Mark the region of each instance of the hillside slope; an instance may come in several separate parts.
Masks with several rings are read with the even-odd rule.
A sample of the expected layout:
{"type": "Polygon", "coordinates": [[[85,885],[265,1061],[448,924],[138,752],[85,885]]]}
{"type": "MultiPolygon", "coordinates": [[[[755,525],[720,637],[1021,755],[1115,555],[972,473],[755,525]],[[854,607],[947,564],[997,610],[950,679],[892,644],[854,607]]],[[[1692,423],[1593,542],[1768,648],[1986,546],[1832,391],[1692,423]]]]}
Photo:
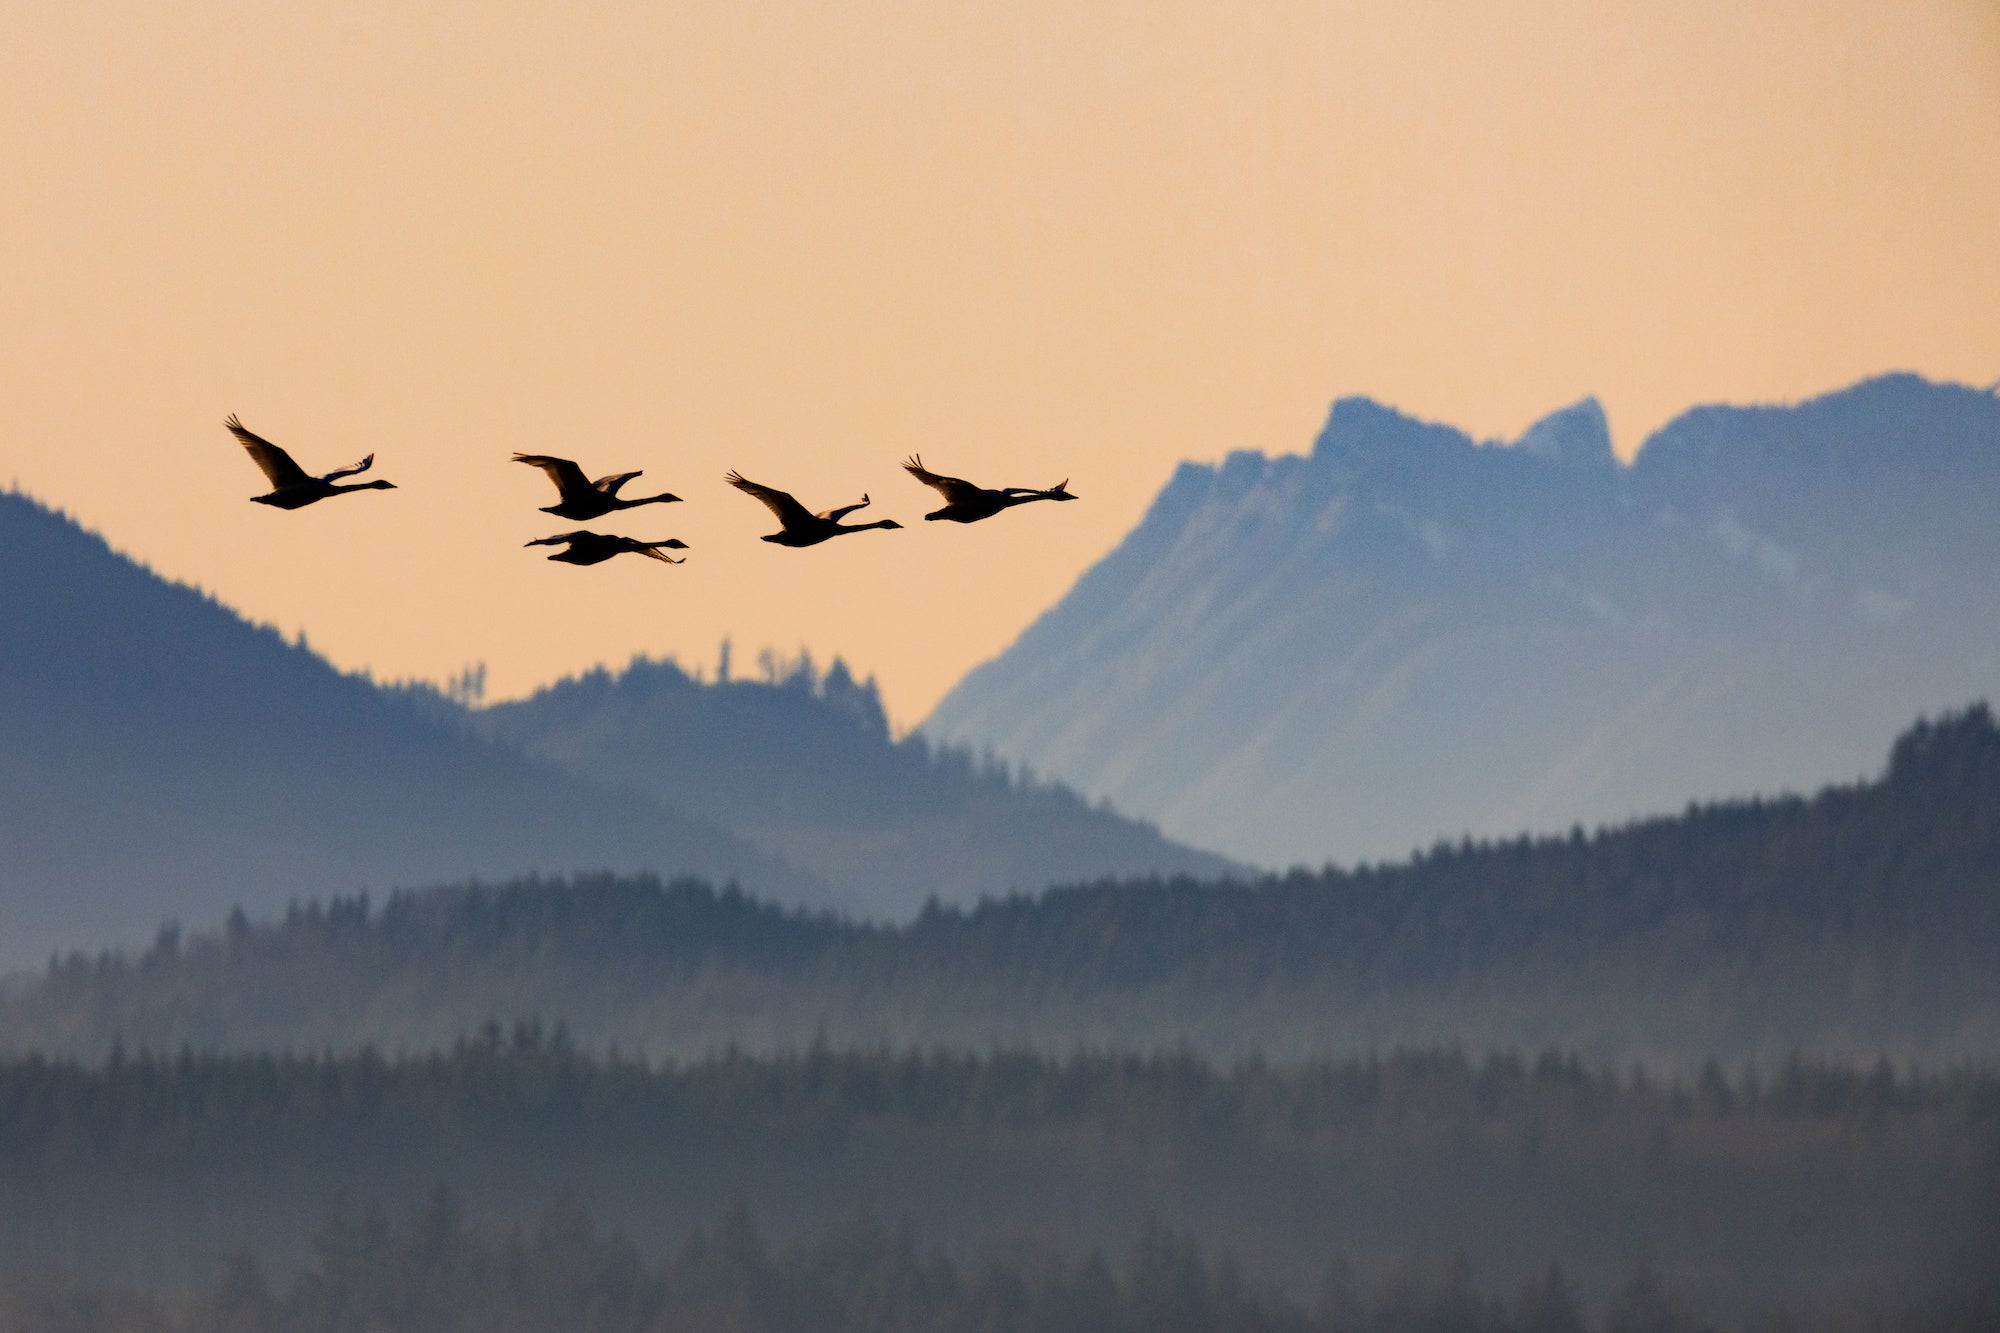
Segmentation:
{"type": "Polygon", "coordinates": [[[922,726],[936,738],[988,745],[1196,843],[1264,864],[1395,857],[1440,838],[1615,821],[1729,793],[1805,788],[1862,774],[1905,719],[2000,689],[2000,399],[1985,392],[1892,375],[1791,408],[1697,408],[1655,434],[1628,468],[1614,461],[1602,412],[1589,400],[1540,422],[1512,447],[1495,447],[1356,398],[1338,401],[1309,457],[1234,453],[1218,467],[1184,464],[1126,539],[1001,655],[970,673],[922,726]]]}
{"type": "Polygon", "coordinates": [[[238,616],[195,590],[161,580],[64,518],[16,494],[0,501],[0,739],[0,969],[44,961],[54,949],[147,939],[165,919],[213,920],[236,904],[269,913],[296,899],[450,880],[598,868],[688,873],[741,881],[781,900],[831,903],[826,886],[714,826],[667,809],[655,800],[594,785],[436,718],[238,616]]]}

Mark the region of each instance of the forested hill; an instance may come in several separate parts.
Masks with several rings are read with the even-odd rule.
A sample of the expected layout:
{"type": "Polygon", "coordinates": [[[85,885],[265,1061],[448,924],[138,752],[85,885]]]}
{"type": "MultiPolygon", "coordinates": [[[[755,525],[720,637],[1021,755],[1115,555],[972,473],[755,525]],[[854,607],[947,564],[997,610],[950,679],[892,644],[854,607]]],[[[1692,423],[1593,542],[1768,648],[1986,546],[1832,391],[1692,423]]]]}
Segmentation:
{"type": "Polygon", "coordinates": [[[969,673],[923,725],[937,738],[986,744],[1198,844],[1268,866],[1400,856],[1439,837],[1556,830],[1680,809],[1688,800],[1813,787],[1862,775],[1906,720],[2000,690],[2000,394],[1892,374],[1794,406],[1692,409],[1648,439],[1628,467],[1615,460],[1605,414],[1591,399],[1551,415],[1506,447],[1354,397],[1337,401],[1308,457],[1234,452],[1218,466],[1183,464],[1136,528],[1000,656],[969,673]]]}
{"type": "Polygon", "coordinates": [[[581,1042],[663,1054],[847,1044],[1152,1048],[1180,1043],[1205,1052],[1299,1055],[1411,1042],[1584,1050],[1685,1062],[1805,1049],[1993,1059],[2000,1051],[2000,731],[1984,704],[1906,731],[1879,780],[1796,797],[1714,805],[1597,834],[1442,846],[1404,863],[1290,875],[1243,886],[1153,880],[1081,886],[924,913],[908,926],[879,927],[779,908],[698,884],[642,880],[528,881],[299,908],[280,920],[233,919],[221,933],[163,938],[142,956],[69,957],[0,1001],[0,1046],[88,1052],[127,1047],[441,1047],[491,1017],[562,1020],[581,1042]]]}
{"type": "Polygon", "coordinates": [[[67,519],[15,493],[0,497],[0,797],[0,971],[43,963],[54,949],[146,940],[164,919],[219,919],[234,902],[268,914],[299,898],[444,879],[609,867],[739,878],[767,895],[829,902],[827,886],[728,833],[642,796],[613,792],[440,720],[241,617],[197,590],[161,579],[67,519]]]}
{"type": "Polygon", "coordinates": [[[561,765],[580,776],[650,794],[724,827],[836,886],[844,902],[881,916],[908,919],[931,897],[968,904],[980,897],[1108,876],[1175,873],[1216,879],[1240,870],[1224,858],[1165,840],[1153,827],[1087,803],[1073,791],[913,736],[894,742],[873,681],[857,681],[838,658],[822,674],[808,656],[782,663],[765,654],[759,679],[698,680],[671,662],[636,660],[621,672],[596,671],[550,686],[527,699],[479,709],[466,716],[479,732],[561,765]]]}

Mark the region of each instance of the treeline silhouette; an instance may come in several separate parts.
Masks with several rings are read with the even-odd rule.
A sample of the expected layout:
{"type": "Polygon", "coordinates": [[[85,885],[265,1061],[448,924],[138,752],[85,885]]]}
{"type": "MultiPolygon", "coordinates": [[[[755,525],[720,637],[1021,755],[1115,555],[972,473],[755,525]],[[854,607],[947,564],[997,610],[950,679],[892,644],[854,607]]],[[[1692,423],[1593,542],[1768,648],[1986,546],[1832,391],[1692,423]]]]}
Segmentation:
{"type": "MultiPolygon", "coordinates": [[[[772,1245],[739,1203],[660,1258],[650,1258],[621,1233],[602,1231],[574,1197],[558,1197],[531,1224],[480,1223],[448,1189],[439,1188],[394,1227],[381,1209],[336,1209],[319,1224],[310,1263],[281,1281],[248,1252],[226,1257],[213,1278],[175,1296],[62,1276],[0,1279],[0,1325],[49,1333],[620,1333],[1193,1333],[1701,1333],[1717,1326],[1642,1265],[1592,1312],[1554,1264],[1500,1300],[1479,1288],[1462,1259],[1362,1282],[1342,1260],[1330,1261],[1312,1292],[1296,1294],[1254,1283],[1230,1254],[1211,1256],[1189,1237],[1149,1224],[1116,1267],[1095,1249],[1001,1247],[970,1264],[919,1247],[907,1225],[891,1226],[871,1208],[785,1244],[772,1245]]],[[[1978,1292],[1842,1310],[1776,1305],[1757,1312],[1761,1328],[1912,1333],[1977,1328],[1994,1310],[1978,1292]]]]}
{"type": "Polygon", "coordinates": [[[1075,792],[963,747],[934,745],[918,732],[894,741],[875,679],[858,680],[839,656],[823,667],[805,650],[790,659],[765,649],[758,655],[753,676],[734,676],[726,649],[715,679],[670,659],[635,658],[620,671],[598,667],[543,688],[528,698],[467,710],[435,705],[437,713],[463,726],[575,767],[587,767],[602,779],[670,792],[679,807],[724,822],[884,825],[951,813],[969,797],[1034,793],[1075,806],[1085,804],[1075,792]],[[824,780],[828,766],[851,778],[836,784],[824,780]]]}
{"type": "Polygon", "coordinates": [[[786,1235],[826,1226],[868,1198],[960,1255],[1012,1239],[1118,1249],[1155,1217],[1253,1261],[1259,1278],[1292,1290],[1339,1254],[1366,1268],[1462,1253],[1484,1273],[1520,1282],[1558,1258],[1583,1290],[1600,1294],[1645,1259],[1704,1301],[1960,1289],[2000,1250],[2000,1076],[1963,1069],[1929,1072],[1801,1061],[1728,1075],[1715,1065],[1686,1080],[1591,1068],[1573,1056],[1491,1057],[1421,1051],[1285,1067],[1252,1060],[1225,1069],[1191,1056],[808,1052],[772,1060],[730,1055],[686,1066],[589,1057],[556,1033],[523,1023],[424,1057],[119,1055],[94,1066],[37,1058],[0,1061],[0,1256],[17,1273],[50,1268],[151,1282],[203,1271],[216,1253],[248,1248],[265,1263],[297,1263],[316,1219],[339,1198],[404,1207],[441,1182],[486,1215],[519,1219],[563,1189],[644,1246],[671,1245],[738,1197],[786,1235]]]}
{"type": "Polygon", "coordinates": [[[880,925],[781,908],[699,882],[589,876],[304,903],[273,922],[233,914],[220,932],[187,938],[171,926],[140,956],[69,954],[0,996],[0,1047],[99,1056],[116,1040],[162,1048],[439,1047],[493,1015],[559,1016],[583,1044],[689,1058],[731,1044],[758,1050],[799,1049],[820,1033],[835,1044],[1153,1048],[1181,1044],[1214,1055],[1298,1058],[1405,1042],[1460,1041],[1473,1048],[1571,1046],[1608,1059],[1637,1054],[1694,1068],[1704,1057],[1773,1059],[1796,1047],[1933,1059],[1987,1058],[2000,1049],[2000,732],[1985,704],[1913,728],[1897,741],[1882,779],[1805,796],[1718,804],[1588,835],[1440,845],[1399,864],[1296,872],[1246,885],[1154,880],[1066,887],[958,908],[933,904],[906,925],[880,925]]]}

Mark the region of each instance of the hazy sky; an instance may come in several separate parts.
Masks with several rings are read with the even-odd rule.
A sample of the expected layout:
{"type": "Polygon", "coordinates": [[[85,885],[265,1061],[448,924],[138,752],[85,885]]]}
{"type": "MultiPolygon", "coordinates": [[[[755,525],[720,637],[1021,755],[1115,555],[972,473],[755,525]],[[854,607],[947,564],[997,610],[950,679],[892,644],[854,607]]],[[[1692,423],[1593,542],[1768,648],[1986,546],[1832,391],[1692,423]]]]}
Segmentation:
{"type": "Polygon", "coordinates": [[[1796,399],[1893,367],[1984,385],[2000,377],[2000,5],[1991,0],[1529,4],[1171,3],[689,0],[655,5],[185,3],[8,4],[0,61],[0,479],[68,510],[127,552],[378,676],[440,677],[483,660],[500,695],[641,651],[712,665],[718,641],[840,654],[882,680],[893,716],[912,723],[970,666],[999,650],[1131,526],[1178,459],[1305,448],[1333,397],[1358,392],[1495,437],[1590,392],[1604,400],[1621,451],[1692,402],[1796,399]],[[689,564],[550,565],[520,543],[573,525],[534,512],[555,493],[510,451],[552,451],[687,497],[622,518],[614,530],[689,541],[689,564]],[[376,450],[379,474],[402,486],[289,514],[245,503],[262,480],[219,424],[231,410],[320,472],[376,450]],[[720,482],[731,466],[822,508],[859,498],[912,526],[796,552],[763,544],[767,513],[720,482]],[[1071,483],[1080,503],[1031,507],[970,529],[920,521],[933,498],[897,468],[915,450],[935,469],[995,484],[1071,483]]]}

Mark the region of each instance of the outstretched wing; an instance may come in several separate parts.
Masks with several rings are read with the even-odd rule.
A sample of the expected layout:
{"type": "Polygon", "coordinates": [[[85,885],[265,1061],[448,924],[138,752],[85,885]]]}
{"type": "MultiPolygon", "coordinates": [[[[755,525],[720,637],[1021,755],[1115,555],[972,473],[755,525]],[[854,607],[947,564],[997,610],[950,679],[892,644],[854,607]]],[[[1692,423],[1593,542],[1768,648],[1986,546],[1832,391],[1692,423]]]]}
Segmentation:
{"type": "Polygon", "coordinates": [[[1047,489],[1022,487],[1002,487],[1001,494],[1008,496],[1017,496],[1038,497],[1052,499],[1075,499],[1074,495],[1067,490],[1068,478],[1047,489]]]}
{"type": "Polygon", "coordinates": [[[790,527],[813,524],[814,516],[788,493],[750,481],[732,469],[724,478],[729,484],[760,501],[770,509],[783,525],[790,527]]]}
{"type": "Polygon", "coordinates": [[[582,539],[587,539],[597,535],[587,530],[576,530],[571,532],[556,534],[540,539],[531,540],[523,545],[527,546],[570,544],[582,539]]]}
{"type": "Polygon", "coordinates": [[[292,486],[309,484],[313,479],[304,472],[284,450],[245,428],[233,412],[223,423],[243,446],[274,488],[280,490],[292,486]]]}
{"type": "Polygon", "coordinates": [[[905,469],[921,482],[938,490],[949,503],[961,503],[975,500],[983,494],[983,488],[962,479],[946,476],[929,471],[922,465],[920,457],[914,455],[904,463],[905,469]]]}
{"type": "Polygon", "coordinates": [[[623,485],[642,474],[642,470],[636,470],[625,473],[606,476],[598,479],[593,483],[594,489],[608,496],[615,496],[623,485]]]}
{"type": "Polygon", "coordinates": [[[678,558],[670,556],[653,544],[635,543],[632,549],[651,558],[671,564],[685,563],[685,558],[678,558]]]}
{"type": "Polygon", "coordinates": [[[322,476],[319,480],[329,483],[367,471],[373,464],[375,456],[372,452],[358,463],[347,468],[334,471],[322,476]]]}
{"type": "Polygon", "coordinates": [[[591,492],[593,488],[578,465],[571,460],[550,456],[517,453],[512,455],[512,460],[541,469],[556,486],[564,499],[591,492]]]}

